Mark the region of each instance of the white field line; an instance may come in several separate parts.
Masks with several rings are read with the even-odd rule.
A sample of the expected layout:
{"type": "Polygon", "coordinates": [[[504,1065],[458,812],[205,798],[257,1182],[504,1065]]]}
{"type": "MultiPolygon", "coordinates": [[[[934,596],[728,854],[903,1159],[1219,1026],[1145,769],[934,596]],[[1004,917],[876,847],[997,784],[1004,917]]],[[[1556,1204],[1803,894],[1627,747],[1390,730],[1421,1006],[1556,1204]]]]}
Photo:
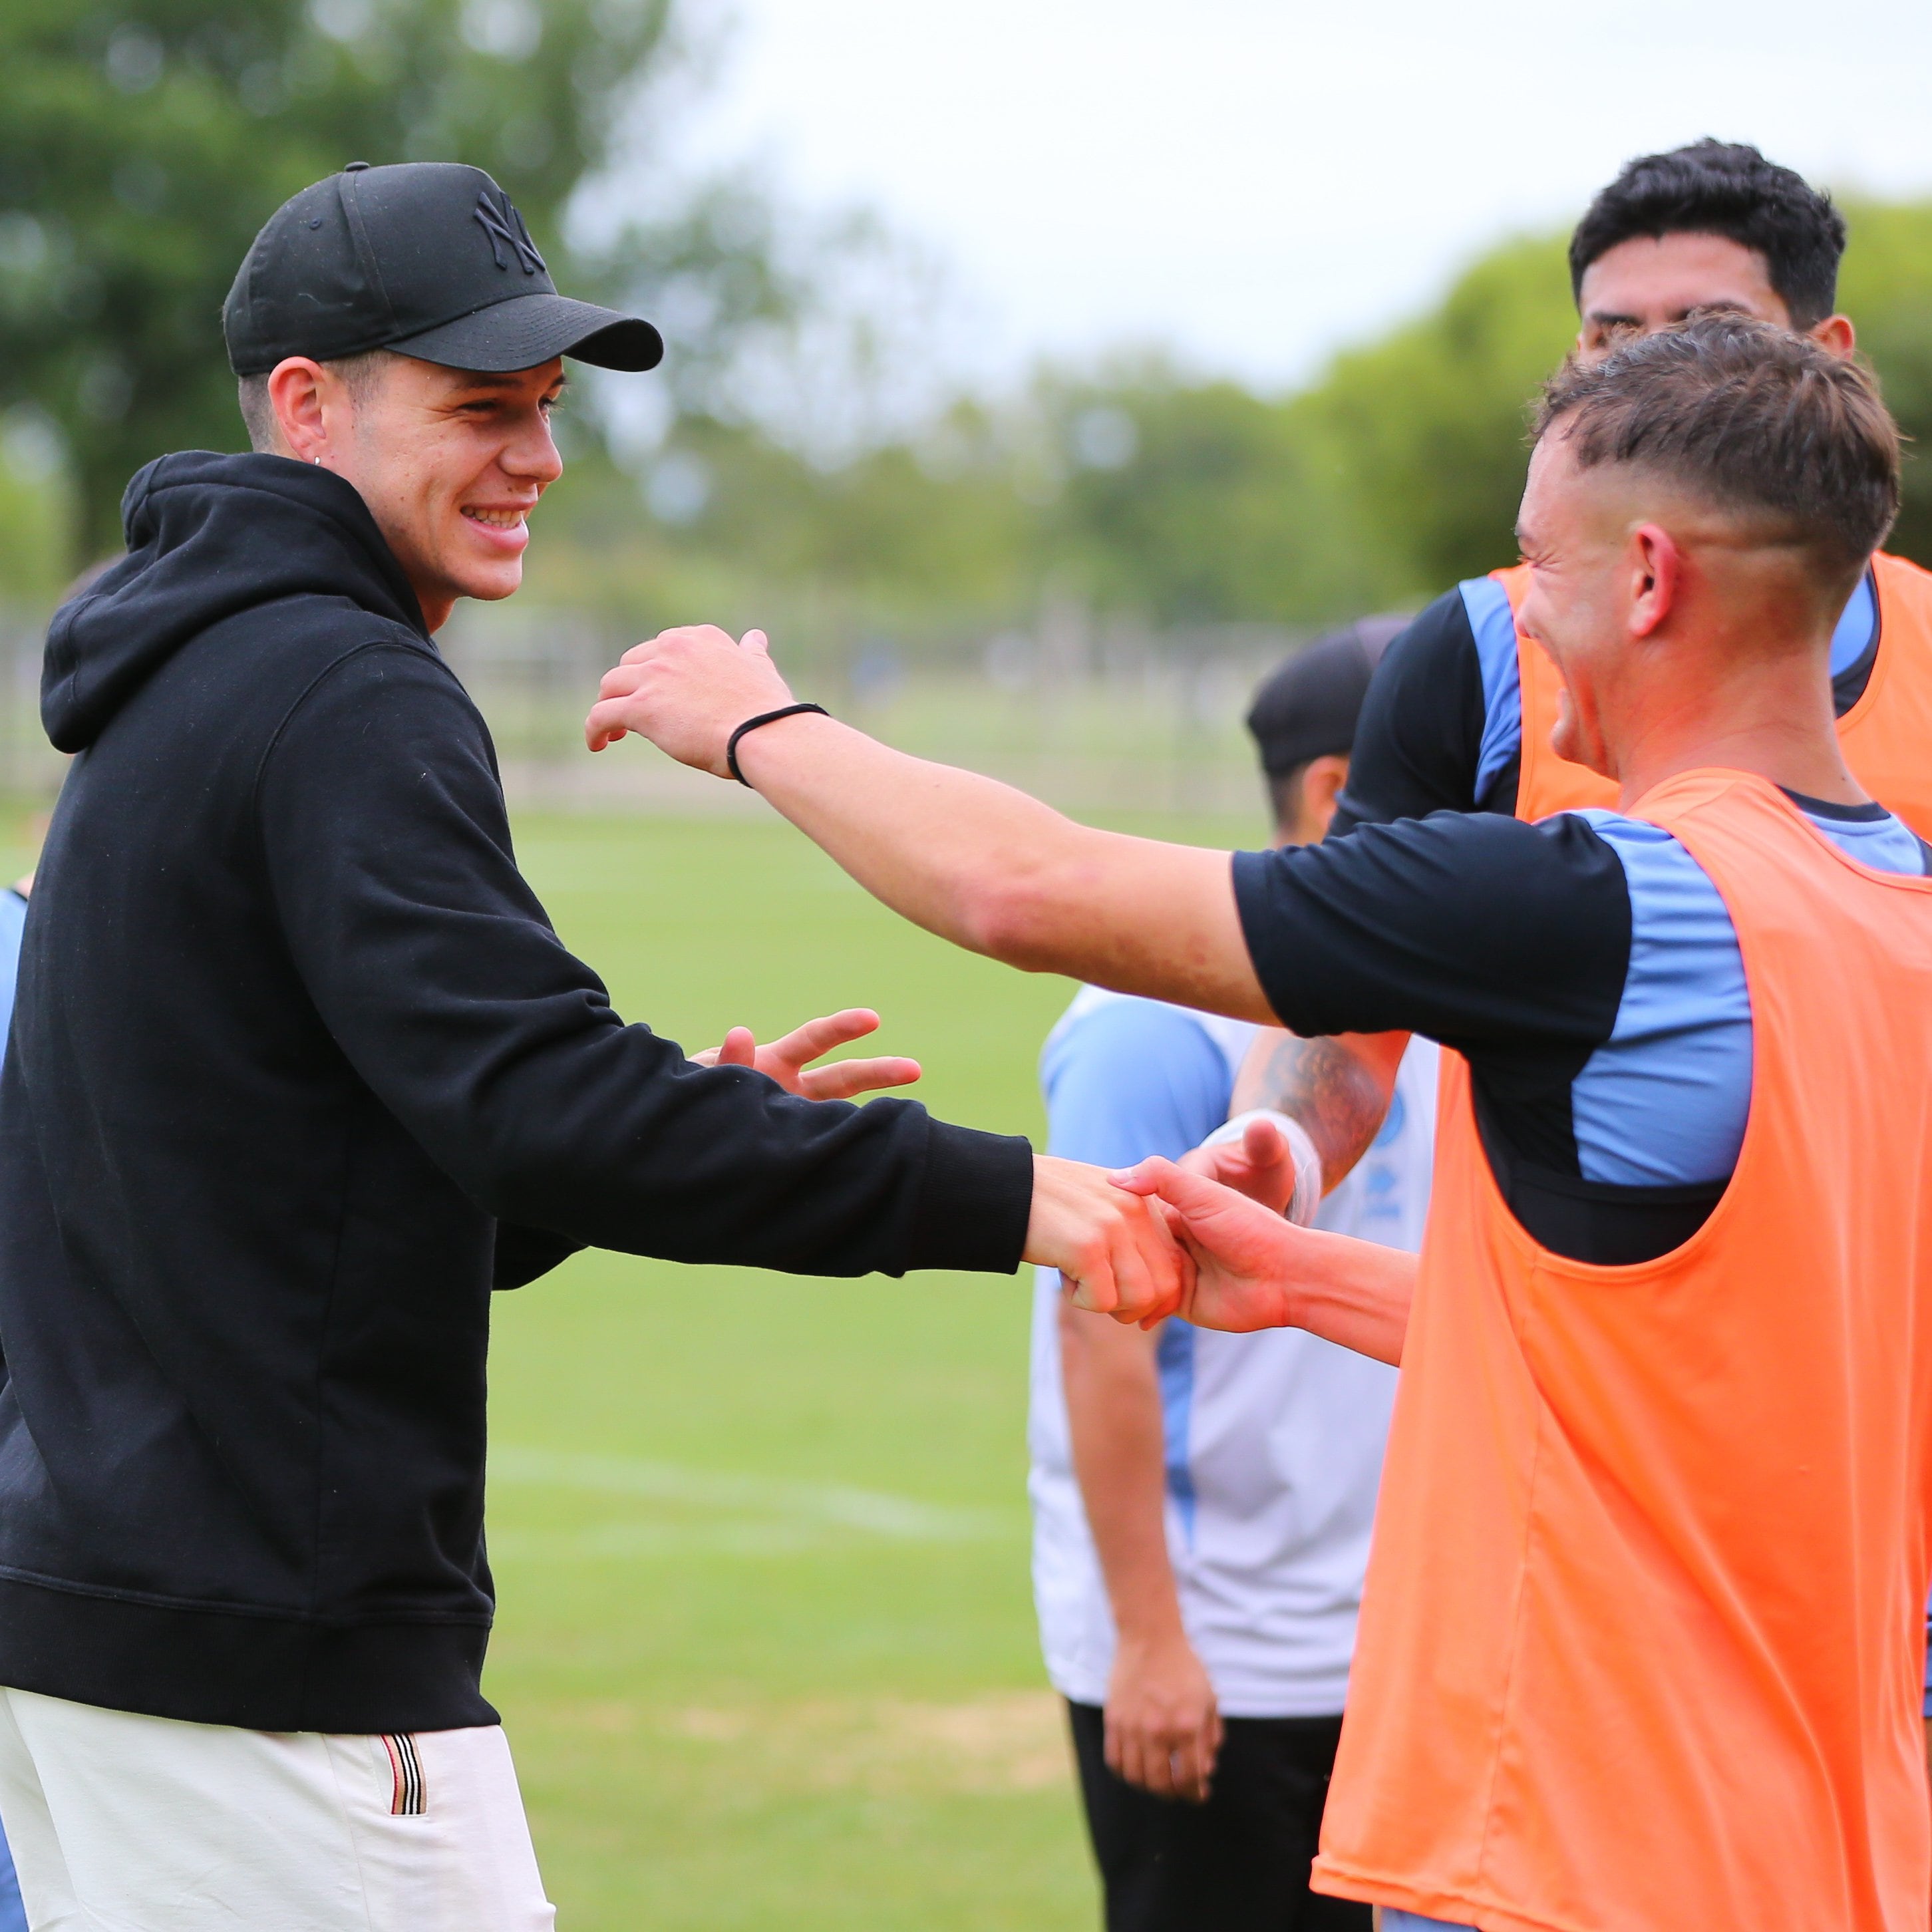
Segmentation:
{"type": "Polygon", "coordinates": [[[511,1529],[490,1535],[492,1552],[508,1557],[621,1558],[686,1552],[770,1556],[815,1548],[851,1533],[899,1541],[950,1543],[998,1538],[1012,1532],[1017,1519],[1009,1511],[940,1505],[848,1486],[813,1484],[700,1470],[651,1460],[500,1444],[490,1451],[489,1478],[492,1486],[560,1489],[706,1510],[728,1519],[710,1522],[614,1522],[568,1531],[511,1529]]]}

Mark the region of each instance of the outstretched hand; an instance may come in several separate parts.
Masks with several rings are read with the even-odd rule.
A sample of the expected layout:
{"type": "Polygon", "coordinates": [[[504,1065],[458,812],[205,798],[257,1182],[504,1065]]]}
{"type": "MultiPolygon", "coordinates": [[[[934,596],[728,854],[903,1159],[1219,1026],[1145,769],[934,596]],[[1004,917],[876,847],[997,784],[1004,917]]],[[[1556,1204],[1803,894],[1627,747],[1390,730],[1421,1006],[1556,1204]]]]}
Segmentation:
{"type": "Polygon", "coordinates": [[[920,1079],[922,1070],[916,1060],[891,1056],[847,1060],[814,1069],[808,1064],[829,1052],[872,1033],[880,1026],[879,1015],[869,1010],[848,1010],[808,1022],[776,1042],[760,1048],[749,1028],[732,1028],[721,1045],[691,1056],[698,1064],[748,1066],[772,1078],[790,1093],[812,1100],[844,1100],[869,1092],[906,1085],[920,1079]]]}
{"type": "Polygon", "coordinates": [[[1023,1259],[1058,1270],[1076,1306],[1150,1325],[1178,1309],[1190,1284],[1188,1260],[1169,1229],[1165,1211],[1114,1184],[1104,1169],[1056,1157],[1036,1155],[1033,1202],[1023,1259]]]}
{"type": "Polygon", "coordinates": [[[726,754],[730,734],[746,719],[792,703],[792,694],[770,657],[767,638],[761,630],[748,631],[740,644],[716,626],[694,626],[670,629],[630,650],[601,682],[599,698],[586,718],[585,736],[593,753],[634,732],[648,739],[674,759],[722,778],[730,776],[726,754]]]}

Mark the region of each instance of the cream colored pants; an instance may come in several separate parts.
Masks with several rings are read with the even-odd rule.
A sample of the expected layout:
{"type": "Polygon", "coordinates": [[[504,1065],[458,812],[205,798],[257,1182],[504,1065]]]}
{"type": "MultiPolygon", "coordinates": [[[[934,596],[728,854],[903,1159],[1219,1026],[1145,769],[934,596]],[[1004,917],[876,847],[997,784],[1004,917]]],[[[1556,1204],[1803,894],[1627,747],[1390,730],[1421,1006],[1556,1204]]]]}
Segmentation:
{"type": "Polygon", "coordinates": [[[13,1690],[0,1689],[0,1808],[32,1932],[550,1932],[555,1913],[544,1898],[508,1746],[499,1726],[392,1737],[261,1732],[122,1713],[13,1690]]]}

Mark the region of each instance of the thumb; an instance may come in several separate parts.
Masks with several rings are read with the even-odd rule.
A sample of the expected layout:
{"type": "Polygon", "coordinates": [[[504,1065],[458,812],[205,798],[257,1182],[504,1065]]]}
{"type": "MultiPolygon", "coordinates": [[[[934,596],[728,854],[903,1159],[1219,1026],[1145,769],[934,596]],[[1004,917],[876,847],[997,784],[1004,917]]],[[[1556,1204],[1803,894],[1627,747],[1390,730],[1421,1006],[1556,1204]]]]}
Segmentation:
{"type": "Polygon", "coordinates": [[[1109,1176],[1114,1184],[1133,1192],[1156,1196],[1179,1211],[1184,1220],[1216,1211],[1228,1192],[1218,1184],[1184,1170],[1172,1161],[1157,1156],[1144,1160],[1133,1169],[1109,1176]]]}
{"type": "Polygon", "coordinates": [[[754,628],[747,632],[741,641],[741,646],[770,660],[770,646],[766,634],[760,629],[754,628]]]}
{"type": "Polygon", "coordinates": [[[730,1029],[718,1051],[716,1065],[754,1066],[756,1055],[756,1039],[750,1029],[742,1025],[730,1029]]]}
{"type": "Polygon", "coordinates": [[[1258,1166],[1275,1164],[1289,1154],[1286,1138],[1274,1123],[1262,1118],[1250,1121],[1244,1132],[1243,1152],[1250,1161],[1258,1166]]]}

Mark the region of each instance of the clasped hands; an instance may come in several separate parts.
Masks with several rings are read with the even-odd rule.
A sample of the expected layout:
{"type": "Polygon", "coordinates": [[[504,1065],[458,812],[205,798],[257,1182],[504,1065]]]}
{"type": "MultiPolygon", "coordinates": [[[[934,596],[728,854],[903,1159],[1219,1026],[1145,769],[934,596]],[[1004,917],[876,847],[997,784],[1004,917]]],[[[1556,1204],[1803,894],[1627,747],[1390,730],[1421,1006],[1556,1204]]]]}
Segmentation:
{"type": "MultiPolygon", "coordinates": [[[[1295,1181],[1293,1160],[1280,1136],[1264,1121],[1255,1121],[1239,1143],[1193,1150],[1180,1163],[1152,1159],[1123,1174],[1052,1156],[1036,1157],[1034,1190],[1024,1259],[1059,1270],[1076,1306],[1147,1326],[1177,1313],[1200,1325],[1241,1331],[1281,1324],[1288,1319],[1287,1279],[1294,1267],[1296,1240],[1308,1237],[1281,1218],[1295,1181]]],[[[877,1012],[853,1008],[813,1020],[763,1047],[747,1027],[732,1028],[719,1046],[691,1056],[699,1065],[748,1066],[807,1100],[842,1100],[914,1082],[921,1076],[916,1060],[887,1055],[812,1066],[821,1055],[877,1030],[877,1012]]]]}
{"type": "Polygon", "coordinates": [[[1177,1314],[1196,1325],[1238,1333],[1293,1324],[1295,1312],[1293,1284],[1314,1244],[1324,1240],[1282,1218],[1296,1181],[1293,1156],[1282,1136],[1265,1120],[1254,1120],[1238,1142],[1195,1149],[1178,1162],[1154,1157],[1120,1174],[1050,1158],[1037,1162],[1035,1205],[1027,1258],[1059,1268],[1075,1306],[1145,1327],[1177,1314]]]}

